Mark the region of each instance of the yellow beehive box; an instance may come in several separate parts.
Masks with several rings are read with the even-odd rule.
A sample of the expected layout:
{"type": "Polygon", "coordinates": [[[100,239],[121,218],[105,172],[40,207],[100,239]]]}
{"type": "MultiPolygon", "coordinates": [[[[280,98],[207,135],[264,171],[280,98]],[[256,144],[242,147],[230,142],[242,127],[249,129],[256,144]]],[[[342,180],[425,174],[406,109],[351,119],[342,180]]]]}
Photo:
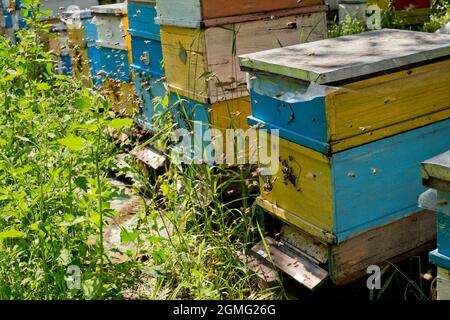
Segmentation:
{"type": "Polygon", "coordinates": [[[205,103],[213,103],[248,95],[246,76],[244,72],[240,71],[237,59],[237,55],[287,46],[326,38],[327,33],[326,20],[326,12],[322,6],[318,6],[316,12],[286,16],[273,16],[258,20],[239,22],[209,27],[205,29],[195,29],[167,26],[161,26],[161,38],[166,76],[170,90],[176,92],[181,95],[205,103]]]}

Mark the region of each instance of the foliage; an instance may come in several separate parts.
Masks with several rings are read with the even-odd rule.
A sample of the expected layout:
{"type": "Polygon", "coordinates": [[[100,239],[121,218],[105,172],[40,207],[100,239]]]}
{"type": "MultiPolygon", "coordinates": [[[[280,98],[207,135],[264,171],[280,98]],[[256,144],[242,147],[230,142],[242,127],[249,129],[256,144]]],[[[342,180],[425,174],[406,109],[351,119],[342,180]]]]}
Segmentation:
{"type": "Polygon", "coordinates": [[[432,4],[432,11],[430,17],[430,21],[426,23],[423,27],[422,31],[429,32],[435,32],[450,21],[450,0],[434,0],[432,4]]]}
{"type": "Polygon", "coordinates": [[[126,265],[115,266],[108,261],[104,253],[103,232],[105,217],[116,214],[109,208],[109,201],[115,197],[116,191],[107,181],[106,173],[114,152],[114,147],[103,131],[110,121],[108,102],[91,90],[84,88],[72,78],[53,73],[53,56],[45,52],[38,40],[37,32],[47,32],[40,22],[39,1],[21,1],[30,11],[27,21],[30,28],[19,33],[20,41],[16,46],[4,37],[0,37],[0,228],[0,299],[11,299],[115,298],[119,295],[120,283],[126,275],[126,265]],[[82,290],[70,289],[67,285],[69,266],[77,266],[81,269],[82,290]]]}

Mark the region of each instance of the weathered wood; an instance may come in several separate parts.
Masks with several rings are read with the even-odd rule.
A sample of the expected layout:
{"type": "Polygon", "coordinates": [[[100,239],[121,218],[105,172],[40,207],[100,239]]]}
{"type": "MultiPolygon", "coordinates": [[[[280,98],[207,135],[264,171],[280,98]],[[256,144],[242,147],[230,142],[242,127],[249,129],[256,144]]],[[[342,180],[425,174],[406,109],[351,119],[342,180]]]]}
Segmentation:
{"type": "Polygon", "coordinates": [[[289,9],[274,11],[269,11],[249,14],[234,16],[230,16],[204,20],[202,25],[207,28],[208,27],[238,23],[242,22],[246,22],[260,20],[279,18],[285,16],[299,15],[308,14],[319,12],[327,11],[327,6],[323,5],[313,6],[303,7],[295,9],[289,9]]]}
{"type": "Polygon", "coordinates": [[[326,84],[338,82],[353,82],[352,79],[404,67],[418,63],[423,63],[435,59],[450,56],[450,36],[445,35],[399,30],[382,29],[384,30],[374,31],[348,36],[302,44],[289,47],[259,52],[240,56],[239,58],[242,68],[247,69],[264,71],[320,84],[326,84]]]}
{"type": "Polygon", "coordinates": [[[337,245],[333,246],[331,254],[332,258],[331,267],[332,265],[331,275],[333,282],[338,285],[342,285],[352,281],[366,274],[368,265],[378,265],[381,267],[389,261],[393,263],[402,259],[428,250],[434,247],[436,244],[435,214],[430,211],[423,211],[371,230],[351,238],[337,245]]]}
{"type": "Polygon", "coordinates": [[[265,259],[258,255],[254,253],[250,250],[247,254],[235,253],[238,258],[250,271],[256,275],[257,279],[258,285],[263,288],[272,288],[280,285],[280,279],[277,271],[271,263],[265,259]]]}
{"type": "Polygon", "coordinates": [[[161,167],[164,163],[166,159],[166,157],[158,151],[150,146],[147,146],[135,149],[131,152],[131,154],[144,163],[149,166],[156,170],[157,169],[161,167]]]}
{"type": "Polygon", "coordinates": [[[441,190],[439,187],[440,186],[445,191],[450,192],[450,150],[446,152],[421,163],[421,172],[424,185],[430,186],[430,182],[434,185],[431,187],[436,187],[441,190]],[[437,181],[441,184],[438,186],[436,185],[437,181]]]}
{"type": "Polygon", "coordinates": [[[305,253],[309,256],[317,260],[319,263],[326,264],[328,257],[328,249],[327,245],[319,241],[315,238],[311,236],[306,233],[302,232],[298,229],[286,224],[284,224],[281,229],[280,234],[280,241],[297,249],[305,253]]]}
{"type": "Polygon", "coordinates": [[[304,42],[326,38],[326,16],[324,11],[310,14],[296,15],[278,18],[247,22],[208,28],[203,30],[163,26],[161,28],[161,37],[167,82],[171,90],[189,98],[205,103],[213,103],[248,95],[246,74],[239,70],[237,55],[304,42]]]}
{"type": "Polygon", "coordinates": [[[225,17],[235,17],[241,22],[245,21],[245,17],[251,14],[277,11],[287,9],[292,9],[322,5],[324,5],[324,0],[279,0],[275,1],[271,0],[233,0],[232,5],[226,0],[157,0],[157,6],[158,16],[155,21],[162,25],[168,25],[192,28],[201,28],[204,24],[205,20],[209,20],[209,26],[215,19],[219,19],[225,17]]]}
{"type": "Polygon", "coordinates": [[[438,268],[437,287],[437,300],[450,300],[450,271],[446,269],[442,268],[438,268]]]}
{"type": "Polygon", "coordinates": [[[284,272],[306,287],[312,290],[316,288],[326,280],[329,274],[323,269],[309,260],[305,256],[301,256],[283,246],[283,244],[274,240],[269,237],[264,237],[270,253],[267,252],[263,242],[261,241],[252,248],[252,251],[271,262],[284,272]]]}

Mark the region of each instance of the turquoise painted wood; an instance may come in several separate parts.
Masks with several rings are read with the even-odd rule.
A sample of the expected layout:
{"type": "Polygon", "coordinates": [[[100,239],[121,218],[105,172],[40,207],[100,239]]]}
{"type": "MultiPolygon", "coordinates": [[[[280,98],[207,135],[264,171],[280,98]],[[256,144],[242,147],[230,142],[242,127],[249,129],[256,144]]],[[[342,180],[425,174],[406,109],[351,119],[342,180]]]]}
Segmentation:
{"type": "Polygon", "coordinates": [[[201,13],[200,2],[196,0],[170,1],[164,0],[157,0],[157,18],[154,20],[159,24],[163,25],[182,26],[192,28],[199,28],[202,20],[201,13]]]}
{"type": "Polygon", "coordinates": [[[333,154],[331,159],[334,200],[335,223],[334,232],[337,236],[337,241],[340,242],[352,236],[408,215],[419,210],[417,206],[417,199],[426,189],[422,186],[420,168],[421,162],[450,149],[450,119],[380,140],[364,145],[333,154]]]}
{"type": "Polygon", "coordinates": [[[164,74],[161,63],[162,63],[163,57],[161,43],[159,39],[155,39],[143,38],[137,33],[130,29],[131,38],[132,54],[132,63],[134,67],[140,68],[148,72],[157,77],[162,77],[164,74]]]}
{"type": "Polygon", "coordinates": [[[88,46],[95,46],[96,44],[96,40],[98,40],[97,29],[96,25],[92,20],[92,18],[88,18],[90,19],[86,19],[82,20],[83,25],[84,29],[85,39],[88,46]]]}
{"type": "Polygon", "coordinates": [[[132,66],[134,83],[137,95],[140,97],[143,103],[143,110],[137,122],[144,127],[152,131],[155,131],[154,124],[155,117],[165,111],[163,106],[154,99],[157,97],[163,97],[166,95],[166,91],[163,82],[160,77],[153,75],[138,67],[132,66]]]}
{"type": "Polygon", "coordinates": [[[5,27],[9,29],[9,28],[13,28],[13,19],[12,15],[15,14],[8,9],[2,9],[3,13],[5,24],[4,28],[5,27]]]}
{"type": "Polygon", "coordinates": [[[104,81],[104,79],[99,73],[102,69],[102,64],[101,59],[100,50],[98,47],[94,46],[88,46],[87,49],[87,54],[88,54],[90,70],[94,86],[98,87],[103,85],[104,81]]]}
{"type": "Polygon", "coordinates": [[[65,75],[71,75],[73,70],[72,71],[72,66],[71,57],[68,55],[64,55],[66,56],[61,56],[57,58],[60,59],[61,67],[61,73],[65,75]]]}
{"type": "Polygon", "coordinates": [[[319,89],[313,90],[311,85],[296,81],[287,80],[280,77],[259,74],[256,78],[251,80],[251,89],[250,93],[252,104],[252,115],[248,119],[249,125],[263,125],[265,129],[278,129],[282,138],[295,142],[323,153],[327,153],[329,149],[327,125],[325,106],[325,94],[319,89]]]}
{"type": "Polygon", "coordinates": [[[128,11],[129,31],[134,33],[139,36],[143,38],[150,39],[160,39],[160,26],[156,24],[154,20],[157,15],[154,3],[150,2],[134,1],[128,1],[128,11]]]}
{"type": "MultiPolygon", "coordinates": [[[[210,153],[206,152],[208,147],[213,146],[212,141],[212,135],[210,131],[211,117],[209,110],[209,106],[201,103],[173,93],[170,96],[171,103],[174,107],[172,112],[175,122],[179,128],[186,130],[192,134],[189,140],[184,140],[178,147],[185,143],[186,141],[190,141],[192,148],[187,152],[183,151],[183,156],[188,159],[200,162],[205,159],[210,163],[214,163],[214,151],[210,149],[210,153]]],[[[180,150],[181,148],[174,147],[180,150]]]]}
{"type": "Polygon", "coordinates": [[[104,76],[112,79],[116,79],[128,82],[131,80],[130,69],[128,58],[128,54],[126,50],[122,50],[103,47],[99,47],[100,58],[101,68],[104,72],[104,76]]]}
{"type": "Polygon", "coordinates": [[[437,235],[438,249],[439,253],[450,256],[450,193],[437,190],[433,189],[430,189],[425,192],[421,194],[418,201],[421,208],[434,211],[436,212],[437,231],[437,235]]]}
{"type": "Polygon", "coordinates": [[[435,211],[437,216],[436,223],[437,221],[437,235],[438,249],[439,253],[450,256],[450,193],[436,190],[431,188],[420,195],[418,202],[420,208],[435,211]]]}
{"type": "Polygon", "coordinates": [[[429,261],[440,267],[450,270],[450,256],[447,256],[442,254],[438,252],[438,249],[435,250],[429,253],[429,261]]]}

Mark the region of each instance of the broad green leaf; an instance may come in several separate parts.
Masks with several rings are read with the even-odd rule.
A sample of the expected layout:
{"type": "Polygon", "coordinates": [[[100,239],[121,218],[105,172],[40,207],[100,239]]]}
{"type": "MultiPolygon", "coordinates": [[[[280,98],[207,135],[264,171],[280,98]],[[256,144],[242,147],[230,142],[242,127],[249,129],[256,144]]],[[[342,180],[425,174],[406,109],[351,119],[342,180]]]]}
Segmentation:
{"type": "Polygon", "coordinates": [[[58,143],[59,143],[67,147],[72,151],[77,151],[81,150],[85,143],[85,141],[80,137],[73,136],[69,136],[61,139],[58,139],[58,143]]]}
{"type": "Polygon", "coordinates": [[[124,229],[122,229],[121,232],[120,237],[121,235],[121,242],[124,243],[134,242],[138,237],[138,233],[136,232],[129,232],[128,230],[124,229]]]}
{"type": "Polygon", "coordinates": [[[113,128],[118,130],[123,128],[123,127],[132,125],[133,121],[133,119],[129,118],[117,118],[112,120],[108,123],[112,128],[113,128]]]}
{"type": "Polygon", "coordinates": [[[52,89],[51,88],[47,83],[38,83],[36,86],[37,91],[38,90],[45,91],[52,89]]]}
{"type": "Polygon", "coordinates": [[[0,233],[0,239],[13,238],[19,238],[24,236],[25,234],[24,232],[18,231],[13,229],[1,232],[0,233]]]}

